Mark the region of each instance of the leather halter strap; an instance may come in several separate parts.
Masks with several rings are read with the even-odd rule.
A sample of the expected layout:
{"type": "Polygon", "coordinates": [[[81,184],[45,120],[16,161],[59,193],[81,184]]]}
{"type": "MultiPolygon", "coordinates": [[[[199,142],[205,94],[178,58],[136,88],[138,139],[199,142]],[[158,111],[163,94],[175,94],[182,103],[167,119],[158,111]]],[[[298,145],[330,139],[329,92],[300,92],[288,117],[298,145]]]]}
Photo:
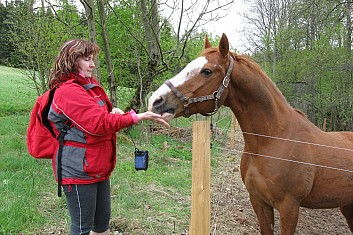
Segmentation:
{"type": "Polygon", "coordinates": [[[202,96],[191,98],[184,96],[168,79],[165,83],[171,90],[179,99],[183,105],[184,107],[184,117],[189,117],[190,115],[189,108],[189,104],[207,101],[210,100],[214,100],[215,102],[215,107],[213,112],[209,113],[201,114],[205,116],[210,116],[214,114],[218,111],[218,101],[221,97],[224,91],[228,86],[229,85],[230,77],[234,64],[234,59],[230,56],[229,55],[230,63],[227,72],[222,82],[216,91],[209,95],[202,96]]]}

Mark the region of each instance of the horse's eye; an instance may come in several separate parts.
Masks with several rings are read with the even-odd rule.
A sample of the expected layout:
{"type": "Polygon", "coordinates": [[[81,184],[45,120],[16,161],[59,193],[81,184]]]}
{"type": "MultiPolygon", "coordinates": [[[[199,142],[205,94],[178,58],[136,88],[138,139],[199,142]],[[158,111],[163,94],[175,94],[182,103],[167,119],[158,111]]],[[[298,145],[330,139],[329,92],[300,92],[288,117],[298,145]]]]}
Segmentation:
{"type": "Polygon", "coordinates": [[[212,72],[210,69],[204,69],[201,71],[201,75],[202,74],[206,76],[208,76],[213,73],[212,72]]]}

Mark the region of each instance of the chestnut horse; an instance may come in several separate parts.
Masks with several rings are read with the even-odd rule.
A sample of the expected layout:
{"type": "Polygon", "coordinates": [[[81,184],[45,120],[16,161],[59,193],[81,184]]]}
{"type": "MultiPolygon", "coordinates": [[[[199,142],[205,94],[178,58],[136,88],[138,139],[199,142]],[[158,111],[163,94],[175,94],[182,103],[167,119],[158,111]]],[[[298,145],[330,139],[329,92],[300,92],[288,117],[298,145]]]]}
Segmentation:
{"type": "Polygon", "coordinates": [[[165,120],[182,116],[189,116],[196,113],[207,114],[214,114],[222,104],[229,107],[235,115],[243,132],[245,143],[240,165],[241,175],[243,181],[249,194],[250,200],[259,222],[261,234],[274,234],[274,208],[279,211],[281,235],[294,234],[297,226],[300,207],[316,209],[339,207],[347,221],[351,232],[353,228],[353,133],[347,132],[324,132],[307,119],[301,112],[291,107],[277,87],[255,62],[245,56],[229,52],[229,45],[227,37],[223,34],[217,48],[212,48],[210,42],[205,37],[205,48],[199,57],[191,62],[177,75],[169,80],[153,93],[149,102],[149,109],[154,112],[160,113],[165,120]]]}

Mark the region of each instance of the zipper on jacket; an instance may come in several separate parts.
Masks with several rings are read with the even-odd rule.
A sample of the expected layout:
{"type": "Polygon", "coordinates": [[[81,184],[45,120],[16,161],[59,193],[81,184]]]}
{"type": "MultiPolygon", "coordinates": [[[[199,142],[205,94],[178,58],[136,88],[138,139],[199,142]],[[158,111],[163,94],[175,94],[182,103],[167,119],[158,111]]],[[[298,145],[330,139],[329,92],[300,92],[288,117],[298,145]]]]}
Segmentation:
{"type": "Polygon", "coordinates": [[[88,167],[88,163],[86,159],[87,158],[83,158],[84,163],[86,166],[87,167],[88,167]]]}

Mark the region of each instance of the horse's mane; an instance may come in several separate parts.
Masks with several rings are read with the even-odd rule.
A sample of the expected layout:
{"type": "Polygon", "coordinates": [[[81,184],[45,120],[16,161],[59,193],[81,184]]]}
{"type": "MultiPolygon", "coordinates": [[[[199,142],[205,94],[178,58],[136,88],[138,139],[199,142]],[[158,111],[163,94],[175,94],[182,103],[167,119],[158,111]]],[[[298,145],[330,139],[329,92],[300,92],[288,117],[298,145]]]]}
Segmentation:
{"type": "MultiPolygon", "coordinates": [[[[237,54],[234,52],[229,52],[230,56],[232,56],[234,60],[235,60],[245,65],[256,72],[261,74],[263,76],[268,77],[267,75],[261,68],[250,56],[237,54]]],[[[204,56],[207,54],[215,52],[218,52],[218,48],[208,48],[204,50],[203,50],[200,55],[203,56],[204,56]]]]}
{"type": "MultiPolygon", "coordinates": [[[[262,69],[260,65],[256,63],[254,59],[247,55],[239,54],[234,53],[236,52],[229,52],[229,55],[236,61],[240,64],[248,68],[254,72],[254,73],[259,75],[259,79],[260,78],[267,84],[271,84],[270,86],[274,88],[274,90],[279,96],[283,98],[284,102],[286,102],[290,108],[292,106],[287,102],[285,97],[275,84],[270,78],[262,69]]],[[[219,52],[218,48],[207,48],[201,52],[201,56],[205,56],[210,53],[219,52]]],[[[302,116],[302,117],[310,122],[305,113],[298,109],[294,108],[293,109],[293,110],[302,116]]]]}
{"type": "Polygon", "coordinates": [[[279,94],[277,95],[281,96],[287,103],[286,99],[282,93],[275,84],[256,62],[249,56],[247,55],[239,55],[234,52],[229,54],[234,58],[234,60],[239,62],[239,63],[244,65],[251,69],[253,72],[259,74],[266,84],[273,84],[270,86],[274,86],[274,90],[279,94]]]}
{"type": "Polygon", "coordinates": [[[247,55],[243,55],[237,54],[234,52],[230,54],[233,58],[235,60],[245,65],[251,69],[265,77],[269,77],[268,76],[262,69],[251,57],[247,55]]]}
{"type": "MultiPolygon", "coordinates": [[[[249,68],[262,75],[262,77],[268,78],[268,80],[272,82],[274,84],[277,91],[284,99],[287,102],[285,97],[273,82],[268,76],[254,60],[250,57],[246,55],[239,55],[235,53],[231,53],[231,55],[234,59],[235,60],[249,67],[249,68]]],[[[302,116],[305,119],[311,123],[310,121],[304,112],[296,108],[293,108],[295,112],[296,112],[302,116]]]]}
{"type": "MultiPolygon", "coordinates": [[[[251,70],[256,74],[259,74],[266,84],[272,84],[270,85],[274,87],[274,89],[278,94],[280,96],[287,102],[285,97],[277,87],[275,84],[256,62],[249,56],[247,55],[236,54],[235,52],[229,52],[229,54],[234,60],[243,65],[247,67],[251,70]]],[[[207,56],[205,55],[212,53],[217,52],[220,50],[217,48],[206,48],[201,52],[201,56],[207,56]]]]}
{"type": "Polygon", "coordinates": [[[307,118],[306,114],[302,111],[299,109],[295,108],[294,110],[302,116],[306,118],[307,118]]]}

